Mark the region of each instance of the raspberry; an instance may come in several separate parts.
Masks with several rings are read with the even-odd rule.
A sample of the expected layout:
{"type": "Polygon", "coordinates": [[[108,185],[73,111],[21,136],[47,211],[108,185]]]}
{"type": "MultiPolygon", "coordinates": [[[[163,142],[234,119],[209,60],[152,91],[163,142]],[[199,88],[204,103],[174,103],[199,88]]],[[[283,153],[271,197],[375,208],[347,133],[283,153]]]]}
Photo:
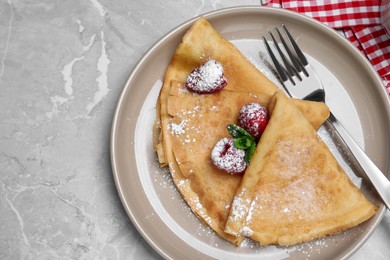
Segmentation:
{"type": "Polygon", "coordinates": [[[255,139],[259,139],[261,135],[266,127],[269,119],[267,109],[263,106],[257,103],[251,103],[242,107],[239,114],[239,125],[252,135],[255,139]]]}
{"type": "Polygon", "coordinates": [[[188,75],[186,82],[186,87],[190,90],[199,94],[207,94],[214,93],[220,90],[227,85],[227,80],[224,75],[224,70],[221,64],[215,60],[209,59],[206,63],[195,69],[188,75]]]}
{"type": "Polygon", "coordinates": [[[233,175],[236,174],[243,174],[246,168],[245,155],[245,151],[237,148],[234,145],[234,138],[223,138],[217,142],[215,146],[212,151],[211,156],[213,162],[215,166],[233,175]]]}

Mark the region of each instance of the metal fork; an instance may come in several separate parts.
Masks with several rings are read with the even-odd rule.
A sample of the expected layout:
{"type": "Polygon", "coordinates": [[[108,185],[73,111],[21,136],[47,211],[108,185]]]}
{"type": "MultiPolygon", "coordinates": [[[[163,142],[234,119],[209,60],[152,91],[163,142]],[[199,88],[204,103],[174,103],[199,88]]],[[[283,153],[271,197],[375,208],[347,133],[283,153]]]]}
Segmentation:
{"type": "MultiPolygon", "coordinates": [[[[284,65],[281,65],[275,56],[265,37],[263,39],[269,54],[274,64],[276,70],[282,82],[287,93],[292,97],[315,101],[320,101],[325,102],[325,91],[321,82],[312,69],[305,56],[287,29],[285,25],[281,25],[288,40],[288,44],[277,27],[276,31],[285,51],[283,52],[277,42],[272,32],[269,32],[276,49],[284,65]],[[290,45],[296,54],[291,51],[290,45]]],[[[390,182],[379,169],[365,153],[331,112],[329,117],[324,125],[339,135],[346,144],[378,192],[387,208],[390,209],[390,182]]]]}

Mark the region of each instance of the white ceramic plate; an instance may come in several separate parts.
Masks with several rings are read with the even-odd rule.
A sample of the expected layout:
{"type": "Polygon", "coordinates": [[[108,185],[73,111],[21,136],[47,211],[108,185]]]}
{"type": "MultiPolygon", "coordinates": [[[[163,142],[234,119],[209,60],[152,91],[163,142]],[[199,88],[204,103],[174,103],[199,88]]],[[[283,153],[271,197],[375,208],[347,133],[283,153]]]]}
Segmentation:
{"type": "MultiPolygon", "coordinates": [[[[367,222],[346,232],[315,241],[288,248],[281,248],[273,246],[262,248],[247,240],[242,247],[236,247],[218,237],[208,228],[197,219],[176,190],[167,169],[162,169],[158,166],[156,154],[153,149],[152,132],[157,97],[160,89],[165,71],[175,50],[183,35],[196,18],[181,25],[166,35],[147,52],[132,72],[125,86],[118,102],[113,121],[111,140],[111,156],[113,173],[117,189],[125,210],[136,227],[150,245],[164,258],[181,259],[210,259],[214,258],[223,259],[277,259],[290,257],[296,259],[335,259],[348,258],[367,240],[383,217],[384,206],[377,198],[375,192],[363,176],[361,188],[368,197],[381,206],[380,211],[367,222]]],[[[377,165],[384,171],[389,172],[389,165],[386,161],[390,156],[390,143],[388,137],[390,130],[390,103],[380,79],[368,62],[349,42],[332,30],[316,21],[301,15],[284,10],[255,6],[249,6],[218,10],[204,15],[219,32],[239,47],[255,64],[262,61],[254,47],[267,32],[283,23],[287,25],[321,77],[326,83],[330,106],[377,165]]]]}

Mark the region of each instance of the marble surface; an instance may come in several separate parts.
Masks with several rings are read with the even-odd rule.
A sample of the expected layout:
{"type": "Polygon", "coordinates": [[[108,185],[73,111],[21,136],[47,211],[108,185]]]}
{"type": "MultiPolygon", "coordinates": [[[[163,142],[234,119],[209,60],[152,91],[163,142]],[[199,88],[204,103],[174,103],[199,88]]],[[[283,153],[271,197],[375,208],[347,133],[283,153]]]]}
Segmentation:
{"type": "MultiPolygon", "coordinates": [[[[259,1],[249,0],[240,1],[226,0],[201,1],[179,0],[166,1],[136,0],[131,1],[119,0],[60,0],[0,0],[0,207],[0,259],[158,259],[159,255],[153,251],[138,233],[124,211],[117,195],[112,175],[109,154],[109,140],[112,117],[118,97],[132,69],[143,54],[162,36],[181,23],[202,13],[229,6],[259,4],[259,1]]],[[[388,211],[381,224],[369,240],[352,258],[357,259],[385,259],[390,253],[390,215],[388,211]]]]}

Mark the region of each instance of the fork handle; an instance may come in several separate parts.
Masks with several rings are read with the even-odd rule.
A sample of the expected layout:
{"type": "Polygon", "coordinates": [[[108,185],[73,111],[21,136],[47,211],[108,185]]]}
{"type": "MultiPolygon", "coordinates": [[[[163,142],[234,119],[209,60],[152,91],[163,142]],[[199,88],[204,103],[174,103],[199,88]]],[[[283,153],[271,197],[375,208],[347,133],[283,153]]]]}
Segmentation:
{"type": "Polygon", "coordinates": [[[326,126],[330,126],[338,132],[340,136],[348,146],[350,150],[378,192],[384,203],[389,210],[390,208],[390,182],[385,176],[366,154],[349,134],[333,114],[331,113],[326,123],[326,126]]]}

